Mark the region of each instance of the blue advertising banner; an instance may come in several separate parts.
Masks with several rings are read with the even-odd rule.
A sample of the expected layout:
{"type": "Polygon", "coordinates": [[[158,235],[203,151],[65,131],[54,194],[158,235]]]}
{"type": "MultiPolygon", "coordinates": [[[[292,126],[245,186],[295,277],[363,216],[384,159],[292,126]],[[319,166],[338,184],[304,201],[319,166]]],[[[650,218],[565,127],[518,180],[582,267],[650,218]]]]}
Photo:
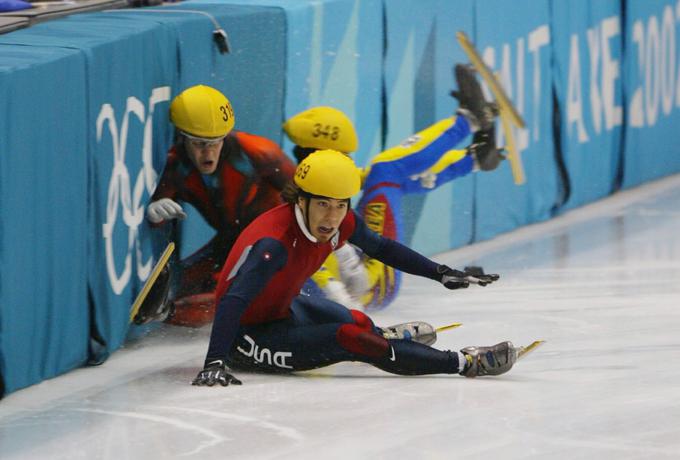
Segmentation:
{"type": "Polygon", "coordinates": [[[281,9],[252,6],[236,6],[202,0],[197,0],[156,8],[133,9],[108,13],[117,17],[131,17],[151,21],[155,20],[165,27],[171,28],[176,37],[179,79],[176,90],[177,94],[187,87],[199,84],[209,85],[223,92],[231,101],[236,117],[236,129],[267,137],[277,142],[281,137],[281,129],[285,80],[285,15],[281,9]],[[227,33],[230,53],[221,54],[213,38],[216,23],[227,33]]]}
{"type": "MultiPolygon", "coordinates": [[[[527,183],[520,186],[514,184],[510,166],[507,161],[490,174],[475,174],[475,213],[476,219],[475,240],[484,240],[522,225],[548,219],[553,208],[557,204],[560,187],[554,152],[552,125],[553,103],[551,89],[552,70],[550,65],[551,43],[549,4],[547,0],[536,1],[522,0],[511,2],[500,0],[480,0],[475,3],[476,33],[473,39],[482,57],[492,70],[500,74],[501,82],[527,123],[526,129],[515,130],[515,143],[522,160],[527,183]]],[[[502,130],[498,129],[497,141],[499,146],[505,145],[502,130]]]]}
{"type": "Polygon", "coordinates": [[[78,42],[83,43],[88,62],[88,137],[91,167],[90,226],[89,245],[90,287],[95,306],[97,327],[109,350],[115,350],[123,343],[128,327],[130,308],[137,293],[149,275],[159,250],[154,250],[145,214],[145,208],[161,170],[155,166],[154,154],[164,156],[171,136],[171,128],[167,116],[172,87],[176,83],[177,67],[175,48],[166,45],[173,42],[174,36],[168,29],[159,27],[154,22],[141,18],[123,18],[102,13],[95,16],[70,18],[69,30],[77,30],[78,42]]]}
{"type": "MultiPolygon", "coordinates": [[[[178,59],[179,82],[173,89],[173,97],[186,88],[198,84],[209,85],[221,91],[228,97],[234,108],[236,123],[235,129],[267,137],[278,143],[282,137],[282,130],[285,77],[285,16],[282,8],[225,5],[221,3],[205,1],[193,1],[159,8],[136,9],[110,12],[111,16],[157,22],[175,34],[178,59]],[[220,54],[213,37],[213,32],[216,27],[213,20],[227,33],[230,50],[228,54],[220,54]]],[[[182,258],[190,255],[204,245],[214,235],[214,231],[193,207],[186,206],[188,218],[180,224],[181,235],[177,253],[182,258]]],[[[165,154],[159,162],[154,162],[154,167],[160,172],[165,162],[165,154]]],[[[167,106],[162,116],[167,117],[167,106]]]]}
{"type": "MultiPolygon", "coordinates": [[[[442,119],[453,115],[458,104],[448,93],[456,87],[452,69],[456,63],[467,61],[456,41],[455,34],[459,29],[471,33],[473,6],[470,2],[434,0],[423,1],[400,0],[385,2],[386,33],[385,78],[387,123],[385,149],[397,145],[413,134],[426,128],[442,119]]],[[[472,237],[472,177],[468,176],[443,185],[425,194],[405,195],[402,202],[405,242],[424,253],[432,254],[469,243],[472,237]]],[[[459,145],[460,150],[465,148],[467,140],[459,145]]]]}
{"type": "Polygon", "coordinates": [[[621,22],[621,2],[617,0],[591,2],[587,0],[578,0],[567,2],[553,1],[551,24],[553,36],[553,69],[554,86],[560,113],[560,149],[568,179],[565,190],[566,202],[560,210],[566,210],[602,198],[613,192],[616,187],[622,149],[623,120],[622,79],[623,56],[622,49],[623,32],[621,22]]]}
{"type": "MultiPolygon", "coordinates": [[[[327,105],[340,109],[353,121],[359,140],[359,148],[354,157],[358,164],[363,165],[379,146],[381,133],[382,99],[382,66],[383,48],[382,5],[380,0],[359,1],[355,0],[310,3],[304,22],[290,23],[288,73],[286,107],[286,116],[291,116],[312,106],[327,105]]],[[[302,18],[298,13],[294,18],[302,18]]]]}
{"type": "MultiPolygon", "coordinates": [[[[383,31],[382,0],[331,0],[312,2],[302,2],[295,0],[227,0],[232,4],[263,5],[281,7],[286,13],[286,53],[285,98],[284,115],[286,119],[313,106],[326,105],[342,110],[354,123],[359,140],[359,148],[354,157],[358,164],[364,165],[369,157],[381,148],[383,31]]],[[[292,151],[292,143],[284,138],[284,151],[292,151]]]]}
{"type": "MultiPolygon", "coordinates": [[[[159,171],[154,168],[154,151],[161,158],[165,155],[171,136],[167,113],[171,90],[177,75],[175,47],[166,44],[176,42],[170,29],[159,27],[155,22],[141,18],[123,18],[104,13],[73,16],[32,29],[25,42],[50,43],[53,47],[78,49],[85,56],[86,78],[79,96],[73,100],[82,105],[87,114],[87,128],[77,133],[87,141],[85,160],[89,163],[88,174],[88,285],[93,306],[94,324],[109,351],[117,349],[123,342],[128,329],[128,317],[131,304],[153,266],[155,253],[144,216],[145,205],[155,186],[159,171]]],[[[80,303],[87,306],[87,296],[80,303]]]]}
{"type": "Polygon", "coordinates": [[[0,37],[0,100],[3,106],[0,121],[0,271],[0,371],[10,392],[82,365],[86,361],[89,330],[87,299],[87,174],[86,113],[82,98],[82,88],[86,85],[84,57],[78,50],[24,45],[41,28],[37,28],[0,37]]]}
{"type": "Polygon", "coordinates": [[[630,187],[657,178],[680,171],[680,156],[677,147],[680,141],[680,58],[677,53],[680,48],[679,38],[680,8],[676,0],[649,0],[644,2],[625,2],[626,56],[624,73],[625,83],[625,99],[627,103],[627,125],[624,148],[625,156],[623,186],[630,187]]]}

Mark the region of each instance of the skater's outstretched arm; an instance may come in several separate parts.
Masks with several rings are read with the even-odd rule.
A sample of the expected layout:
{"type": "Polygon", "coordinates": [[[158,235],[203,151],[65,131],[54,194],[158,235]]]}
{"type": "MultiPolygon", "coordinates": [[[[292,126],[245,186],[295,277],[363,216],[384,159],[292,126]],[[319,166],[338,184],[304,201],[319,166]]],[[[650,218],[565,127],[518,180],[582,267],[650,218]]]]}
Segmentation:
{"type": "Polygon", "coordinates": [[[397,269],[408,273],[432,279],[441,282],[446,288],[451,289],[467,288],[471,283],[485,286],[498,279],[500,275],[490,274],[468,273],[464,271],[455,270],[445,265],[439,264],[398,242],[378,235],[370,230],[359,216],[355,216],[357,226],[348,241],[360,248],[369,256],[397,269]]]}

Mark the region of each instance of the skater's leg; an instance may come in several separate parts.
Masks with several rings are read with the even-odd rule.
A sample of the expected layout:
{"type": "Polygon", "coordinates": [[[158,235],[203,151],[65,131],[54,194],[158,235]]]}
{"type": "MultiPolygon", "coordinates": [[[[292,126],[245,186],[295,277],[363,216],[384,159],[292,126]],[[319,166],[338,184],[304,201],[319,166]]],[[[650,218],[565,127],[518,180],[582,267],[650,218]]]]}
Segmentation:
{"type": "Polygon", "coordinates": [[[230,364],[237,368],[270,372],[290,372],[318,368],[344,361],[360,361],[372,364],[391,373],[407,375],[438,373],[458,373],[458,353],[440,351],[409,340],[387,340],[369,317],[359,311],[347,309],[335,303],[316,298],[298,298],[295,302],[295,312],[289,319],[261,325],[243,327],[240,336],[230,354],[230,364]]]}
{"type": "Polygon", "coordinates": [[[388,183],[400,185],[408,181],[411,176],[418,174],[430,168],[439,161],[442,155],[451,150],[470,134],[469,125],[464,117],[459,117],[445,119],[410,137],[400,145],[389,149],[376,156],[371,163],[370,170],[364,182],[364,190],[369,191],[383,183],[388,183]]]}
{"type": "Polygon", "coordinates": [[[401,185],[404,194],[425,193],[435,189],[455,179],[466,175],[473,171],[474,160],[471,156],[467,155],[467,150],[450,150],[443,155],[436,164],[427,170],[417,175],[411,176],[409,181],[401,185]]]}

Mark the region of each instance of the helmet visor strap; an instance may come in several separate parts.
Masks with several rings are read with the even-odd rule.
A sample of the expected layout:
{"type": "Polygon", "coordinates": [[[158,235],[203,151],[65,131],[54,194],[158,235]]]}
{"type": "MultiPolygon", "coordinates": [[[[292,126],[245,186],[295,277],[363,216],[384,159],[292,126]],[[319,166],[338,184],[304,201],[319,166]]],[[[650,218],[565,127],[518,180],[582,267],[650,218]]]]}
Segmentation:
{"type": "Polygon", "coordinates": [[[214,138],[207,138],[194,136],[183,131],[180,133],[187,138],[195,147],[201,149],[211,147],[217,145],[224,140],[225,136],[214,138]]]}

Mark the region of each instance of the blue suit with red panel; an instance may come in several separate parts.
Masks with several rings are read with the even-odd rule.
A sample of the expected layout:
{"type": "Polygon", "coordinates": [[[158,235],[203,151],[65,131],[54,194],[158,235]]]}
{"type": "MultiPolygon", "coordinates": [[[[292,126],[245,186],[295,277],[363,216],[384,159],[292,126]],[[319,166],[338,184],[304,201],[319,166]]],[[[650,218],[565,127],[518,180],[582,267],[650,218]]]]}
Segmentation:
{"type": "Polygon", "coordinates": [[[389,372],[408,375],[458,372],[458,356],[456,352],[442,351],[408,340],[386,340],[368,316],[321,297],[300,295],[304,283],[321,265],[334,248],[349,242],[360,248],[368,255],[408,273],[439,280],[436,263],[395,241],[383,237],[370,230],[353,211],[349,211],[332,240],[324,243],[318,242],[307,232],[300,214],[294,205],[281,205],[261,215],[241,233],[230,252],[219,278],[216,293],[217,309],[213,325],[206,362],[224,358],[232,367],[270,372],[288,372],[312,369],[344,361],[360,361],[369,363],[389,372]]]}

